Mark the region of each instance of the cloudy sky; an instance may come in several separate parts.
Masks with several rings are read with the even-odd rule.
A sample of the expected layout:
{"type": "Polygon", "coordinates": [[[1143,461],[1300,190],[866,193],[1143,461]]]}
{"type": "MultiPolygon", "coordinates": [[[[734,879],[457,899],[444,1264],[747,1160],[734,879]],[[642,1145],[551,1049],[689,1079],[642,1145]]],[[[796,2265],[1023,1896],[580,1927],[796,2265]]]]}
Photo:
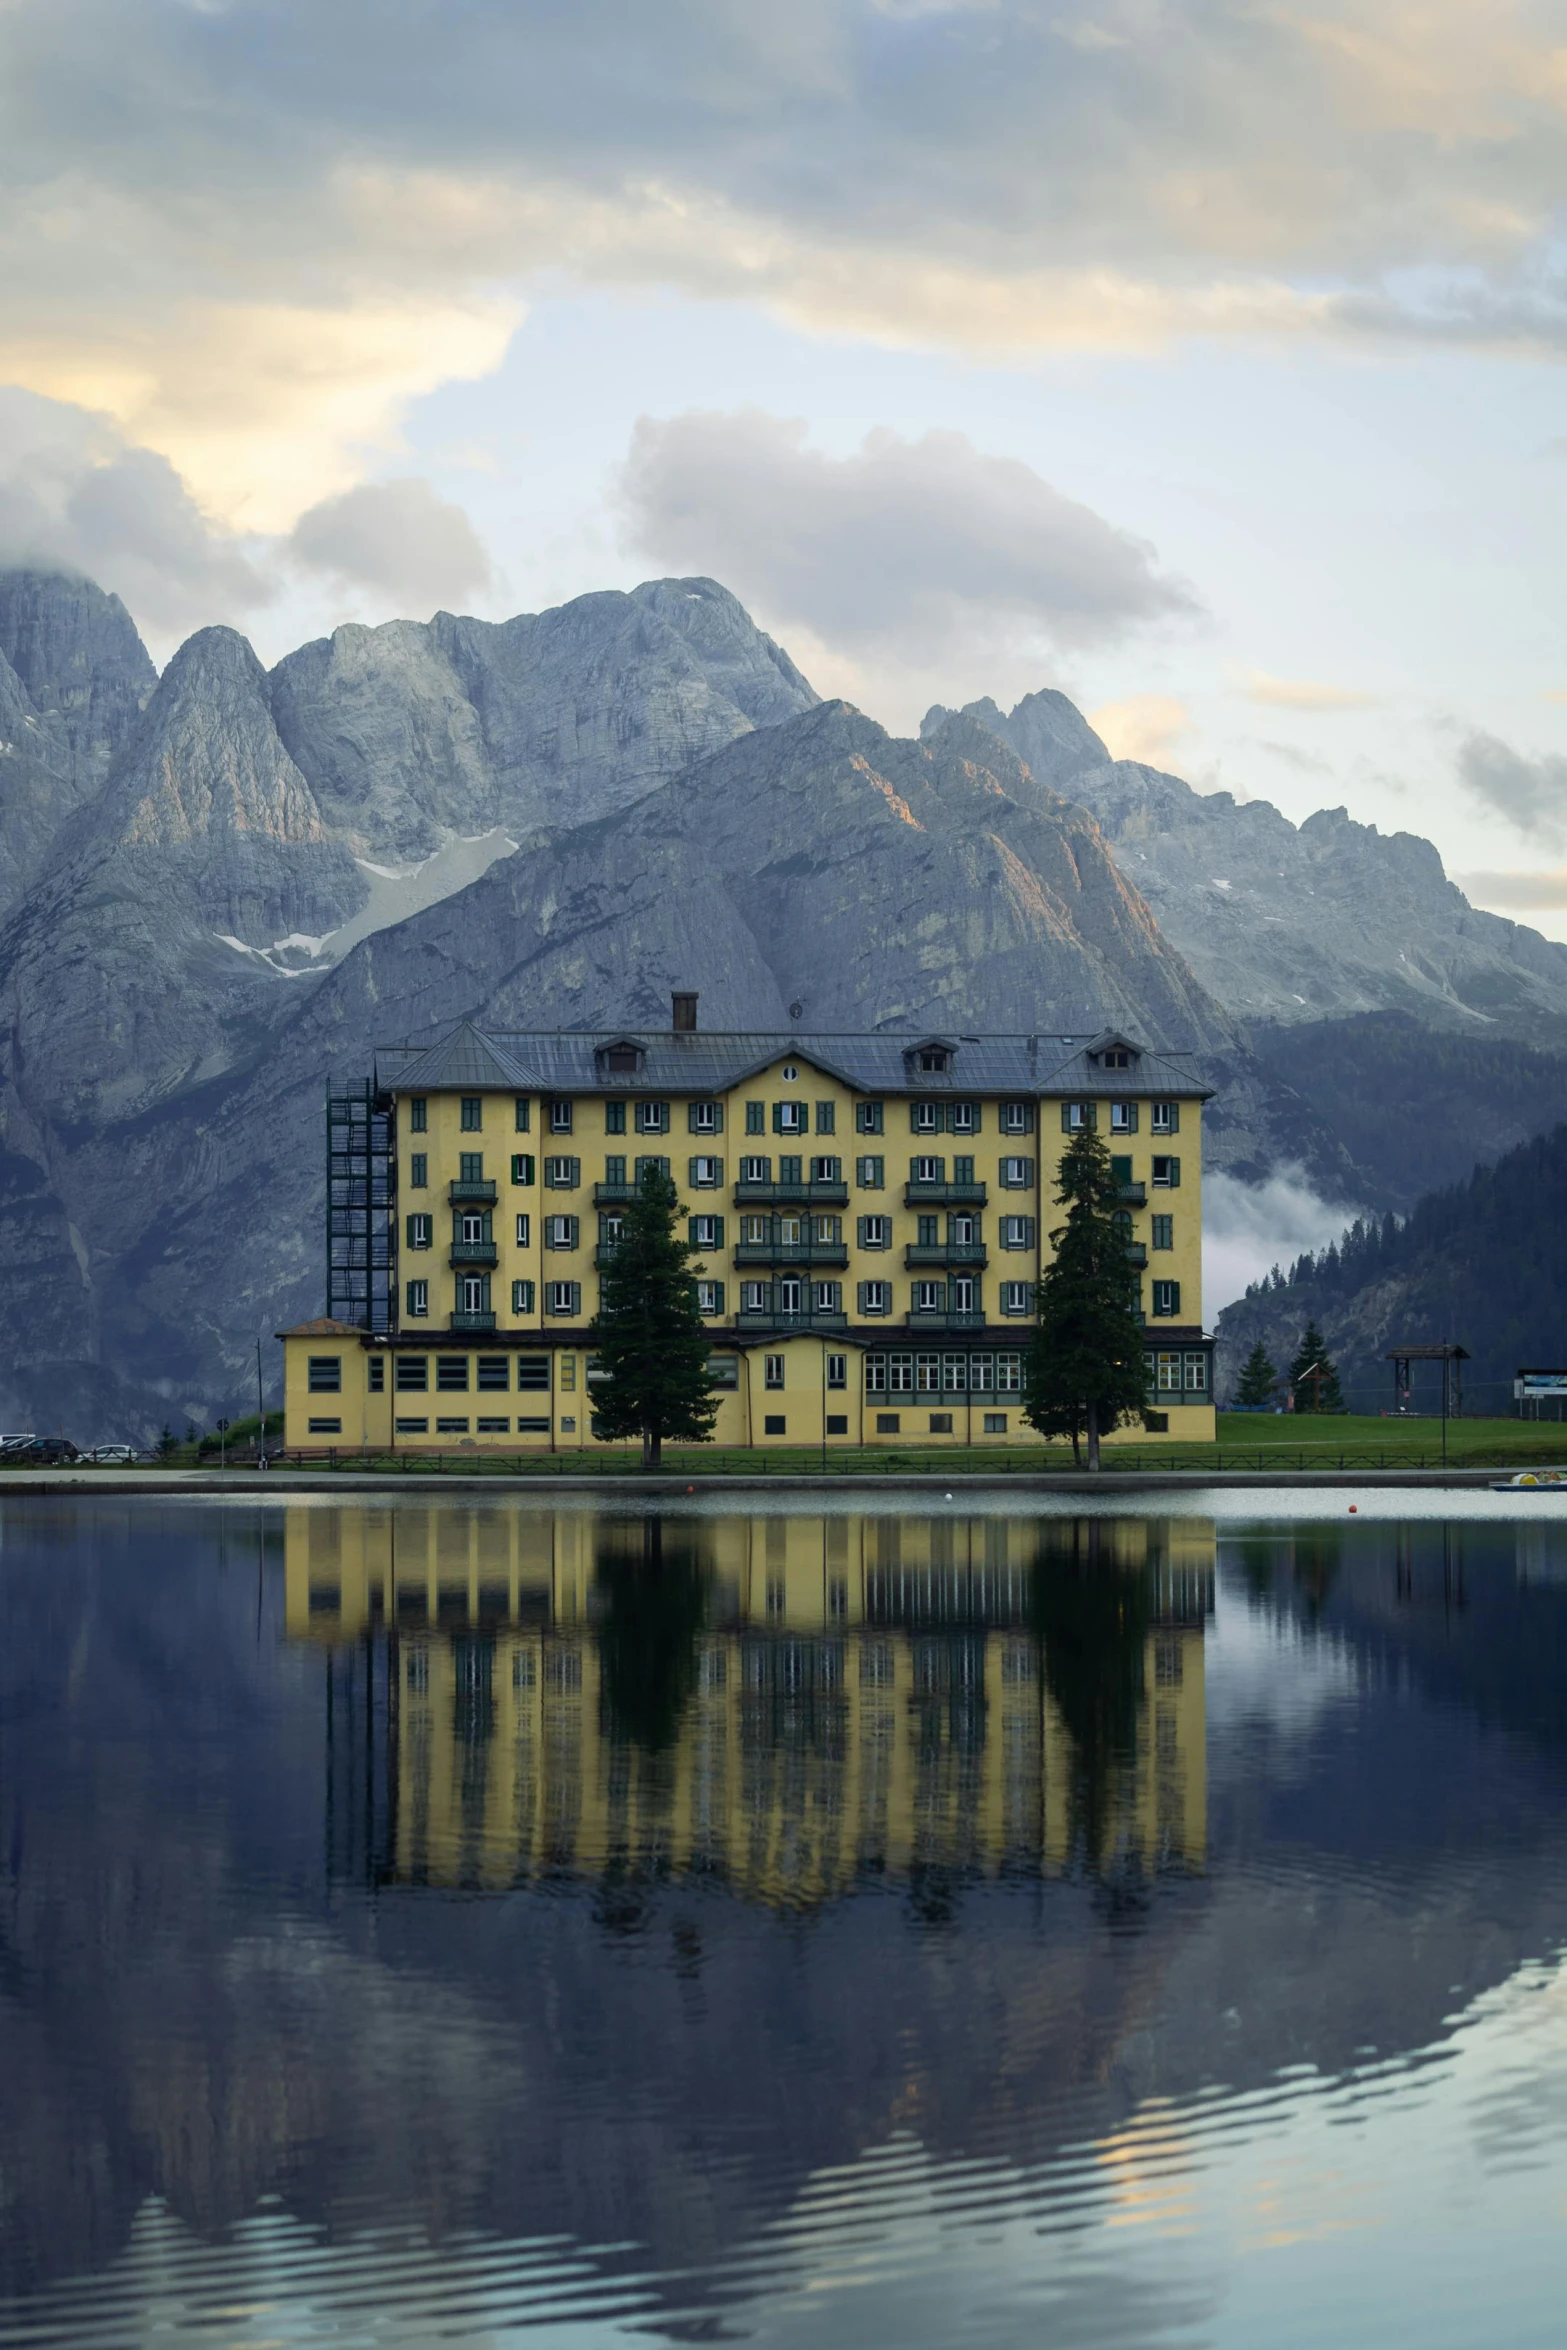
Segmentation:
{"type": "Polygon", "coordinates": [[[1278,0],[791,0],[100,0],[6,0],[0,34],[0,554],[70,561],[123,594],[160,658],[204,620],[242,625],[267,659],[337,623],[460,608],[496,616],[672,569],[722,577],[827,690],[904,729],[931,703],[1061,684],[1121,750],[1302,816],[1320,805],[1432,835],[1477,899],[1567,937],[1567,660],[1559,585],[1567,499],[1567,0],[1278,0]]]}

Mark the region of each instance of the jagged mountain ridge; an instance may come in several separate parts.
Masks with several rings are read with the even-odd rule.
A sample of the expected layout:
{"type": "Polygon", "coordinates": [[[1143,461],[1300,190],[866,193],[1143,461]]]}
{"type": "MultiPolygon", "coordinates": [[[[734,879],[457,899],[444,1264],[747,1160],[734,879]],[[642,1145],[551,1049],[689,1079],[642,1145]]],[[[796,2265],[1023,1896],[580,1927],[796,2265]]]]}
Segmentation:
{"type": "MultiPolygon", "coordinates": [[[[1123,870],[1209,992],[1239,1020],[1285,1024],[1378,1011],[1407,1011],[1429,1023],[1534,1037],[1541,1023],[1567,1022],[1567,947],[1521,925],[1470,906],[1429,840],[1354,822],[1343,808],[1318,811],[1298,827],[1265,800],[1238,801],[1228,791],[1202,795],[1182,780],[1137,762],[1116,761],[1063,695],[1035,693],[1004,717],[993,702],[969,704],[966,713],[1003,737],[1048,782],[1095,814],[1123,870]]],[[[938,728],[948,715],[938,704],[923,723],[938,728]]]]}

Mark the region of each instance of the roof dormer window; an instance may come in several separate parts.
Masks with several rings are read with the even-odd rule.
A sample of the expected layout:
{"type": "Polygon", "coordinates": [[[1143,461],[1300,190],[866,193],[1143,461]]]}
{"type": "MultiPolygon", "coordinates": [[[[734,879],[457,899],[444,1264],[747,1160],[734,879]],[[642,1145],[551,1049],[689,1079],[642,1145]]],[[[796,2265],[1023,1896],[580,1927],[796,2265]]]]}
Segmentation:
{"type": "Polygon", "coordinates": [[[622,1038],[614,1040],[599,1048],[598,1055],[602,1069],[608,1075],[634,1076],[643,1069],[646,1051],[636,1039],[622,1038]]]}
{"type": "Polygon", "coordinates": [[[1130,1052],[1124,1047],[1113,1047],[1106,1050],[1100,1057],[1101,1065],[1107,1069],[1115,1069],[1124,1070],[1129,1069],[1131,1062],[1130,1052]]]}

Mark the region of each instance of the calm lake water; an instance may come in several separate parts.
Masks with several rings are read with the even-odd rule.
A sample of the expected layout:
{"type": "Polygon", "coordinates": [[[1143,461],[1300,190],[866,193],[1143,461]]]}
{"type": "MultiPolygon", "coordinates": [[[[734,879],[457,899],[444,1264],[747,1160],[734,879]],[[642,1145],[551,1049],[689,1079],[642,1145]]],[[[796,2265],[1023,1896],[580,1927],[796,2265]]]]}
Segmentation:
{"type": "Polygon", "coordinates": [[[1271,1522],[1242,1494],[1194,1514],[777,1512],[295,1503],[0,1504],[0,2344],[182,2349],[654,2340],[900,2345],[1560,2344],[1567,2241],[1567,1500],[1379,1499],[1336,1494],[1271,1522]]]}

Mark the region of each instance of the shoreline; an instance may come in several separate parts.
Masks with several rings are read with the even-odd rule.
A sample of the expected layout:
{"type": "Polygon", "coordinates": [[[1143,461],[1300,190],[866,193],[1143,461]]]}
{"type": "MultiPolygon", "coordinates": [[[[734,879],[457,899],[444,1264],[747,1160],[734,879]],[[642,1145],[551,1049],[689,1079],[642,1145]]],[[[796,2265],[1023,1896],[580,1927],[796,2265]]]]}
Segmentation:
{"type": "Polygon", "coordinates": [[[683,1499],[708,1492],[814,1494],[852,1492],[917,1496],[958,1494],[1138,1494],[1211,1490],[1308,1490],[1485,1489],[1516,1470],[1497,1465],[1487,1468],[1298,1469],[1287,1471],[1159,1470],[960,1472],[688,1473],[626,1471],[613,1474],[431,1472],[420,1474],[348,1470],[143,1470],[128,1474],[101,1470],[8,1470],[0,1480],[0,1500],[10,1494],[41,1498],[124,1498],[244,1494],[281,1499],[306,1494],[495,1497],[500,1494],[661,1495],[683,1499]]]}

